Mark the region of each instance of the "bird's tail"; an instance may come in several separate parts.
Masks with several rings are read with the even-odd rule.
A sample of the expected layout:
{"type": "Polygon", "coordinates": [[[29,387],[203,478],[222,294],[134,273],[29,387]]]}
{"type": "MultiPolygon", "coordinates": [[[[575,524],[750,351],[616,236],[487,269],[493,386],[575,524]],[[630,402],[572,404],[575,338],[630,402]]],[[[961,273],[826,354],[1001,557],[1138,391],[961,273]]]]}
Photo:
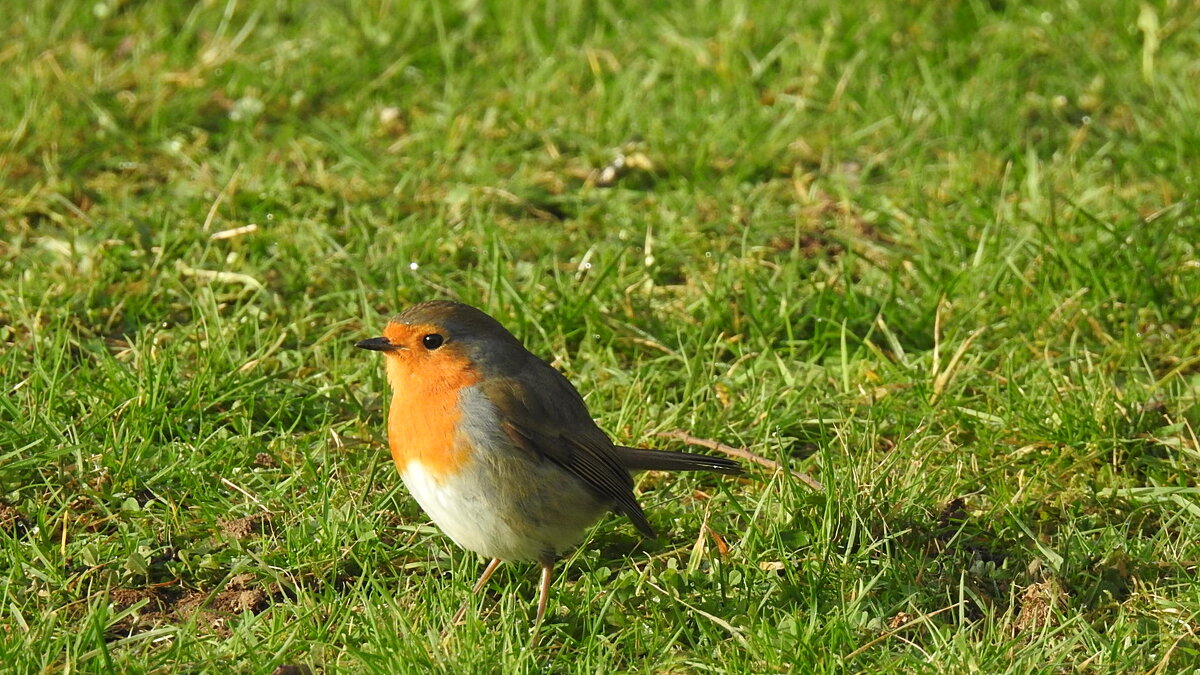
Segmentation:
{"type": "Polygon", "coordinates": [[[731,459],[683,452],[645,449],[622,446],[615,446],[621,465],[632,471],[653,470],[676,471],[706,471],[732,475],[737,475],[743,472],[741,466],[731,459]]]}

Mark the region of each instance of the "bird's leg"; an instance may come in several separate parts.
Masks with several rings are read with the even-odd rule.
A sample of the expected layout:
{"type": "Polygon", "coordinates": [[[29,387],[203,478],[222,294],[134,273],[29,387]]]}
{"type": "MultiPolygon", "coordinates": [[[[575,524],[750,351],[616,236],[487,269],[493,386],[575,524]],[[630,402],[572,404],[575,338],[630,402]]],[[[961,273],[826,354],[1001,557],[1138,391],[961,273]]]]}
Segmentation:
{"type": "Polygon", "coordinates": [[[472,590],[472,594],[476,594],[480,592],[484,586],[501,563],[501,559],[497,558],[493,558],[486,567],[472,590]]]}
{"type": "Polygon", "coordinates": [[[530,642],[530,649],[537,646],[542,621],[548,604],[551,583],[553,578],[554,558],[546,557],[539,561],[542,571],[539,589],[539,600],[530,642]]]}
{"type": "Polygon", "coordinates": [[[534,624],[540,624],[547,608],[553,574],[554,562],[552,559],[545,559],[540,562],[542,571],[538,606],[534,624]]]}
{"type": "Polygon", "coordinates": [[[471,595],[467,597],[452,620],[451,625],[455,625],[461,622],[470,604],[473,597],[480,592],[502,561],[498,558],[493,558],[488,564],[472,590],[471,595]]]}

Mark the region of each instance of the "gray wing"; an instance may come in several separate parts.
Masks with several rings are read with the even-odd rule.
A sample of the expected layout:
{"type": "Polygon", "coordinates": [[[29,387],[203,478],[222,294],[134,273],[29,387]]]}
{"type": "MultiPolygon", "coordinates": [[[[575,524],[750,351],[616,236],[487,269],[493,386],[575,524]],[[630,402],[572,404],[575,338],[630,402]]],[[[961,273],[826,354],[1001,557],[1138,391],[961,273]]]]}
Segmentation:
{"type": "Polygon", "coordinates": [[[654,531],[633,494],[633,481],[614,444],[592,420],[580,395],[561,373],[538,359],[534,365],[537,385],[530,383],[535,378],[490,377],[480,385],[488,399],[496,406],[502,418],[505,431],[518,446],[560,466],[579,479],[600,497],[611,501],[615,510],[627,516],[646,537],[655,537],[654,531]]]}

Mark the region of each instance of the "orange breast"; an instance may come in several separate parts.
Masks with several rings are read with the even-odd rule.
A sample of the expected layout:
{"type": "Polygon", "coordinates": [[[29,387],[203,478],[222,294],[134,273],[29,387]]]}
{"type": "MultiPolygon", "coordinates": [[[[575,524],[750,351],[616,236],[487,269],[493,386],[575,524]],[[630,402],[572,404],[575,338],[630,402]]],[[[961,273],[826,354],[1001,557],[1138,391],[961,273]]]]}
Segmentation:
{"type": "Polygon", "coordinates": [[[388,357],[387,362],[388,379],[394,392],[388,416],[388,439],[393,461],[402,473],[411,461],[420,462],[428,473],[436,479],[456,473],[468,458],[464,438],[457,432],[461,416],[459,405],[459,394],[462,389],[478,382],[479,376],[465,359],[407,359],[388,357]]]}

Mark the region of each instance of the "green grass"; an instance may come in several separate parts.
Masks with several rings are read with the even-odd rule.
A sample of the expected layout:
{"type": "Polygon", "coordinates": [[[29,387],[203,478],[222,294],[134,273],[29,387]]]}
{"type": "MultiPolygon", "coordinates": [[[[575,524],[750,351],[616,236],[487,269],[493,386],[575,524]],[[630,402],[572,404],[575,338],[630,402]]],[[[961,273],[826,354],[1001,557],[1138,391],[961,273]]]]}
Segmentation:
{"type": "Polygon", "coordinates": [[[1196,199],[1200,170],[1200,9],[1193,3],[842,2],[550,3],[241,2],[69,2],[3,4],[0,14],[0,659],[8,672],[271,672],[282,664],[329,672],[1189,672],[1200,667],[1200,224],[1196,199]],[[482,306],[571,378],[604,428],[622,443],[681,448],[655,434],[679,429],[753,451],[819,478],[825,492],[759,468],[745,478],[647,475],[639,494],[661,536],[643,542],[627,521],[607,517],[562,568],[539,647],[527,649],[536,591],[536,566],[505,565],[464,625],[441,635],[482,565],[432,528],[401,486],[384,449],[384,387],[379,358],[351,348],[407,304],[443,296],[482,306]],[[635,166],[608,187],[597,176],[621,152],[635,166]]]}

